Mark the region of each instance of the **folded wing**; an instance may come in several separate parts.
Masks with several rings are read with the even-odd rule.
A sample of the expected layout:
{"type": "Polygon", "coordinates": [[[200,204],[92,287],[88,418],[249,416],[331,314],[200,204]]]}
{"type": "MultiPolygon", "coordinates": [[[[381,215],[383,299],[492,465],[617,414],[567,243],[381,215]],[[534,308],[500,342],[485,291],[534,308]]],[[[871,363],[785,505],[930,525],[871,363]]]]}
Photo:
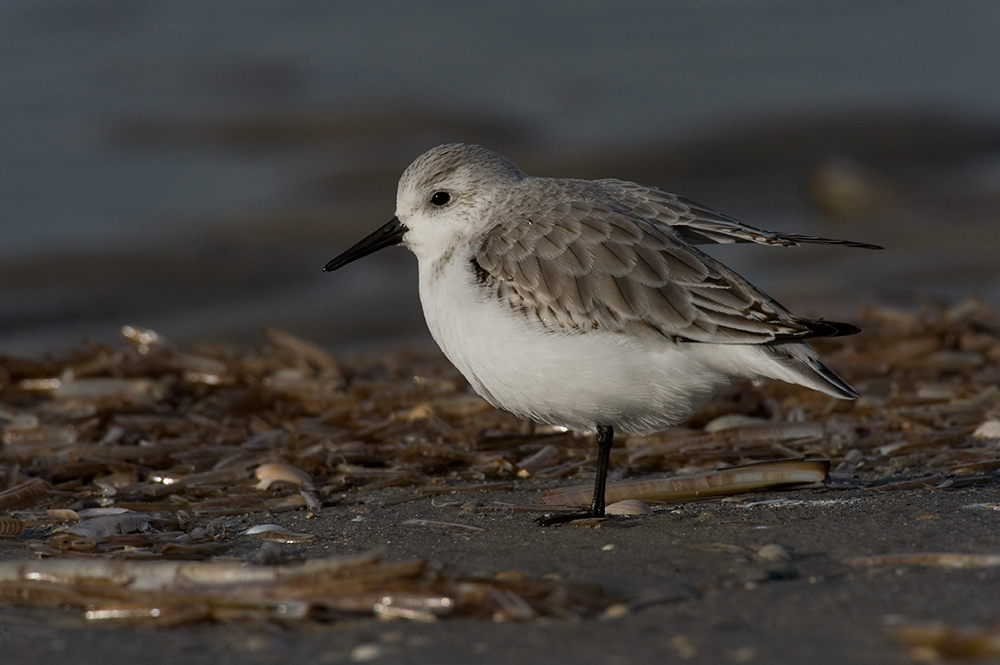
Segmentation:
{"type": "Polygon", "coordinates": [[[580,332],[598,330],[642,336],[662,336],[677,341],[747,344],[852,334],[859,330],[848,324],[798,318],[724,265],[689,244],[693,242],[749,242],[787,246],[806,241],[865,246],[861,244],[768,232],[750,227],[678,197],[619,181],[559,181],[560,186],[572,185],[579,195],[554,206],[540,209],[536,202],[561,199],[545,195],[544,188],[555,182],[539,179],[533,183],[530,212],[519,213],[515,199],[475,251],[472,261],[478,281],[513,309],[540,321],[547,329],[580,332]],[[594,191],[592,187],[618,189],[609,196],[607,191],[594,191]]]}

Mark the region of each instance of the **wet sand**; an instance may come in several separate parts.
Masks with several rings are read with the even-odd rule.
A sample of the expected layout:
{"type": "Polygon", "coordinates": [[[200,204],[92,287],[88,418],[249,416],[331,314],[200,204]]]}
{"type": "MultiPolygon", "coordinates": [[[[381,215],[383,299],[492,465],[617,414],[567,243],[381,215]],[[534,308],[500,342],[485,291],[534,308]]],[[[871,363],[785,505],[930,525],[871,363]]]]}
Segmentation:
{"type": "MultiPolygon", "coordinates": [[[[454,505],[435,507],[430,499],[370,511],[361,522],[332,509],[307,524],[301,516],[286,514],[274,519],[296,531],[307,527],[321,536],[313,546],[286,546],[288,560],[385,548],[388,560],[427,558],[464,573],[491,577],[506,570],[597,584],[628,601],[628,613],[615,618],[553,619],[508,623],[457,619],[431,623],[359,619],[295,629],[255,622],[162,629],[116,629],[81,626],[77,613],[4,608],[0,612],[0,639],[7,662],[170,663],[360,662],[366,654],[375,662],[440,663],[637,663],[671,660],[707,662],[911,663],[907,647],[891,639],[887,631],[905,620],[939,621],[953,626],[994,624],[1000,569],[851,565],[852,558],[886,553],[943,551],[990,554],[1000,551],[997,526],[1000,492],[994,486],[954,490],[889,492],[804,490],[756,495],[731,503],[690,504],[658,511],[654,516],[611,519],[596,527],[539,528],[528,514],[470,516],[454,505]],[[462,535],[400,524],[414,518],[467,522],[486,530],[462,535]],[[794,554],[790,563],[760,561],[753,554],[769,543],[781,544],[794,554]]],[[[475,500],[514,502],[530,499],[532,492],[475,495],[475,500]]],[[[229,553],[248,554],[260,545],[253,537],[241,537],[229,553]]]]}

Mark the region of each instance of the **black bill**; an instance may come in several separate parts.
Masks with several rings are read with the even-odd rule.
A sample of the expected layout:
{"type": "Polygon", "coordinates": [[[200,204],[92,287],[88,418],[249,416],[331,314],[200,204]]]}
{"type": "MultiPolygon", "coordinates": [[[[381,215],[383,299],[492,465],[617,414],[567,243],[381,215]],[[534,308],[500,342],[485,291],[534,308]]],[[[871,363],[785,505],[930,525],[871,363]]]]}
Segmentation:
{"type": "Polygon", "coordinates": [[[383,248],[400,244],[404,235],[408,229],[395,217],[390,221],[326,264],[324,271],[333,271],[363,257],[373,253],[383,248]]]}

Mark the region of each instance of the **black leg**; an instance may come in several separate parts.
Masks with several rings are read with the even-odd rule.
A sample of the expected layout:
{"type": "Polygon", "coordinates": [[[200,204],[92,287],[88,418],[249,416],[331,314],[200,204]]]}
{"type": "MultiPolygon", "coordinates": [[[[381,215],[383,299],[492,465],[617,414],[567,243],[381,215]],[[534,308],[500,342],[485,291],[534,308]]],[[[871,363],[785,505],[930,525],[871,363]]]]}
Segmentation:
{"type": "Polygon", "coordinates": [[[605,494],[610,455],[613,444],[614,431],[612,426],[598,425],[597,432],[598,455],[594,491],[590,512],[593,517],[603,517],[605,513],[605,494]]]}
{"type": "Polygon", "coordinates": [[[585,512],[563,513],[539,517],[535,521],[544,527],[589,517],[605,517],[605,494],[610,455],[613,443],[614,428],[609,425],[598,425],[597,431],[598,456],[593,499],[589,510],[585,512]]]}

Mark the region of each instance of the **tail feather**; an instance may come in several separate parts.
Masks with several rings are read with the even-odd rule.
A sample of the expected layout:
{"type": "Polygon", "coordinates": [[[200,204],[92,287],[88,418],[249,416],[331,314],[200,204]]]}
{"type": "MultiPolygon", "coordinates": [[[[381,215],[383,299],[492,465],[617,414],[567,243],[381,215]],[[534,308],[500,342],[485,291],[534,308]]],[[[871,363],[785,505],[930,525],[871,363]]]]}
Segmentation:
{"type": "Polygon", "coordinates": [[[790,342],[768,346],[774,353],[774,360],[778,361],[777,365],[772,364],[766,376],[791,383],[808,387],[839,399],[856,399],[860,395],[850,385],[823,364],[814,350],[805,342],[790,342]]]}

